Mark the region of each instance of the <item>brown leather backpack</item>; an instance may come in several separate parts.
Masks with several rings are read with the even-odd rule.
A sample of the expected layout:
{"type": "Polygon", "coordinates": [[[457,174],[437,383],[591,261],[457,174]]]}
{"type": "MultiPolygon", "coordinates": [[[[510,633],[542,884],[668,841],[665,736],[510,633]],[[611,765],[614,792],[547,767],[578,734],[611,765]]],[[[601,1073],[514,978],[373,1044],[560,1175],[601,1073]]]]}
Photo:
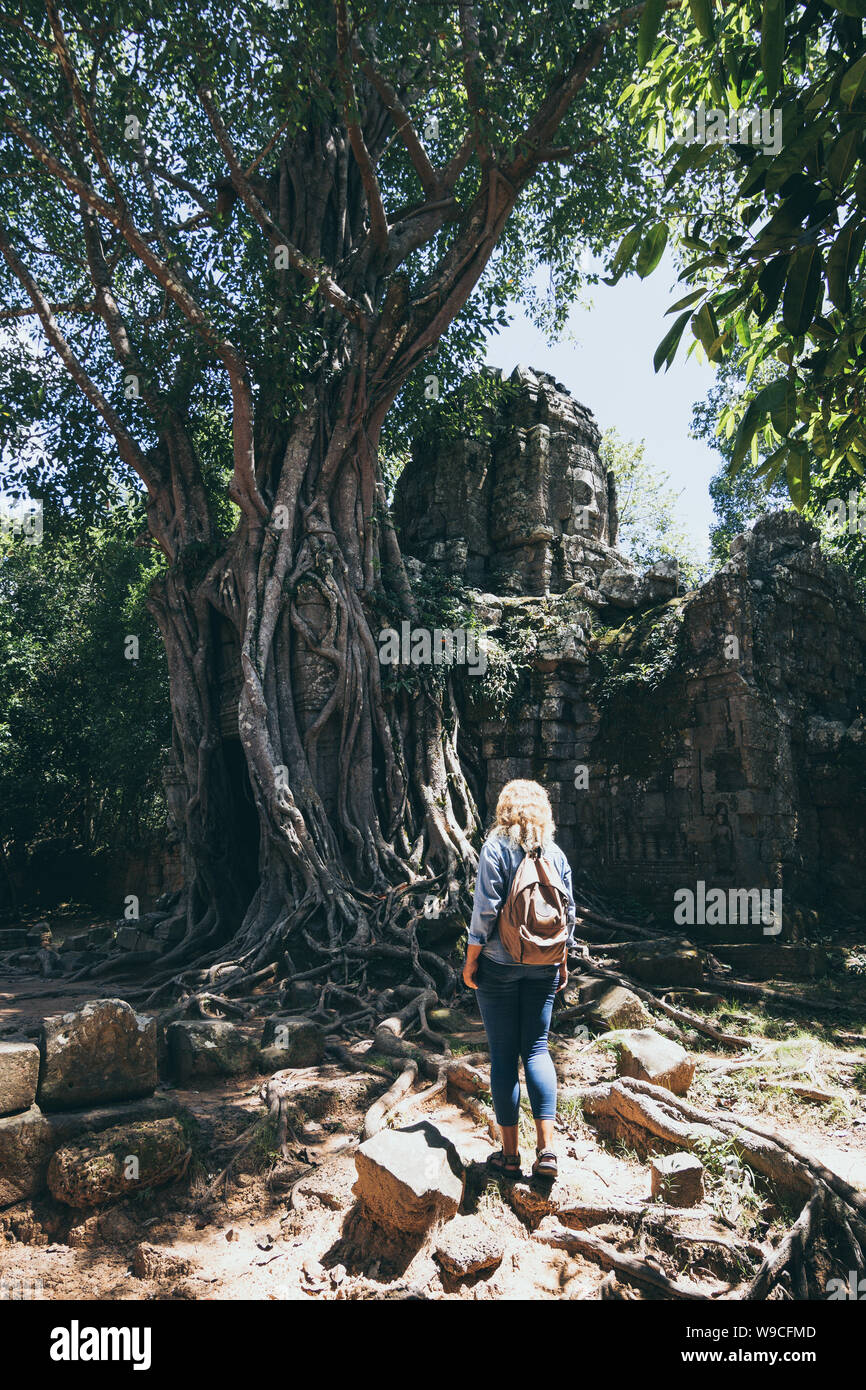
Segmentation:
{"type": "Polygon", "coordinates": [[[526,854],[518,866],[499,916],[500,939],[515,962],[532,965],[561,965],[565,960],[567,947],[569,898],[563,883],[553,867],[538,850],[526,854]]]}

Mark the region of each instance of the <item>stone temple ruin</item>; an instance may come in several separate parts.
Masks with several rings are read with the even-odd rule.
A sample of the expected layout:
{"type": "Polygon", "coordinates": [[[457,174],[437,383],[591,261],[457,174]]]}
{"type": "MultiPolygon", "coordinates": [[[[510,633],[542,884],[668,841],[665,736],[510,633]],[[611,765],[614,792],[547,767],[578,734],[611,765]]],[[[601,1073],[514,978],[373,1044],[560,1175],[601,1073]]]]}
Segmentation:
{"type": "MultiPolygon", "coordinates": [[[[681,925],[674,915],[676,890],[690,889],[698,900],[712,888],[783,890],[782,940],[798,933],[802,912],[860,913],[860,870],[866,851],[866,611],[849,576],[820,552],[817,532],[793,511],[768,515],[732,543],[730,560],[702,588],[684,593],[675,562],[662,561],[641,574],[617,549],[616,491],[599,458],[599,432],[591,413],[550,376],[517,368],[502,407],[481,437],[419,445],[396,486],[395,517],[404,551],[418,566],[434,566],[465,581],[488,640],[491,662],[508,657],[521,673],[505,707],[467,690],[462,747],[484,816],[489,816],[501,785],[513,776],[538,779],[550,790],[561,843],[576,870],[615,900],[625,895],[653,910],[659,924],[681,925]]],[[[700,906],[688,933],[711,940],[760,939],[763,926],[701,920],[700,906]]]]}

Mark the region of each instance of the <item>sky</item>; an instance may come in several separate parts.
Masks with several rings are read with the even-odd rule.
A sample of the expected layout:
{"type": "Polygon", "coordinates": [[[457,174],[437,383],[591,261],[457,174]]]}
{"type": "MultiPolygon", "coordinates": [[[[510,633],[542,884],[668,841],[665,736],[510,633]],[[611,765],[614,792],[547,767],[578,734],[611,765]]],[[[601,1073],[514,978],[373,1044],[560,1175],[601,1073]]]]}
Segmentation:
{"type": "Polygon", "coordinates": [[[678,506],[681,523],[692,536],[701,555],[706,556],[713,510],[707,484],[720,466],[721,458],[702,441],[689,438],[692,405],[704,397],[713,383],[714,368],[685,353],[691,339],[687,328],[672,368],[655,375],[652,354],[672,322],[664,313],[686,290],[676,284],[676,272],[668,252],[655,270],[645,281],[629,275],[613,287],[602,284],[588,288],[586,303],[573,309],[563,337],[551,347],[517,305],[510,306],[512,319],[508,328],[489,338],[486,362],[510,372],[518,363],[552,373],[575,397],[592,410],[602,431],[614,426],[625,440],[647,440],[647,460],[668,478],[679,495],[678,506]]]}

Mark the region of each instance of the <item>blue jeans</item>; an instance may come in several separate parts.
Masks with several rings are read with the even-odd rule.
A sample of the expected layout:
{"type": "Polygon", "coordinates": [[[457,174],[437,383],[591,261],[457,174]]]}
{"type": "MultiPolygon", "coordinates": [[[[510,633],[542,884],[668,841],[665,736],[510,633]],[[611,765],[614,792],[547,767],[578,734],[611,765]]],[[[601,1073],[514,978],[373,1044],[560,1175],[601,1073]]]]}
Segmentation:
{"type": "Polygon", "coordinates": [[[536,1120],[555,1118],[557,1081],[554,1066],[548,1050],[548,1033],[559,974],[558,966],[542,967],[498,963],[483,955],[479,958],[476,994],[490,1049],[492,1098],[497,1121],[500,1125],[511,1126],[518,1124],[520,1090],[518,1067],[521,1057],[533,1115],[536,1120]]]}

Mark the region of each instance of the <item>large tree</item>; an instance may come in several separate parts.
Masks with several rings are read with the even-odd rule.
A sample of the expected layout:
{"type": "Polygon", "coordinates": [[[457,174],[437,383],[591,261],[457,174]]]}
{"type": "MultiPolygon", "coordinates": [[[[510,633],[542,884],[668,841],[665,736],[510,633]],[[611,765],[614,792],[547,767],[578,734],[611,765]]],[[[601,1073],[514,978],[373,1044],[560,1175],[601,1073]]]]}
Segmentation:
{"type": "Polygon", "coordinates": [[[418,608],[387,509],[380,457],[385,417],[452,378],[509,297],[530,286],[539,263],[554,267],[554,315],[580,282],[579,248],[599,252],[640,194],[636,139],[615,100],[634,63],[635,33],[650,46],[666,5],[631,5],[604,18],[570,3],[264,3],[133,3],[23,3],[0,16],[4,33],[1,250],[6,265],[4,369],[12,389],[17,478],[36,492],[94,496],[93,477],[65,476],[77,456],[75,434],[59,429],[50,466],[32,444],[49,422],[99,423],[107,476],[133,478],[145,494],[148,533],[166,561],[150,600],[165,643],[190,866],[186,934],[165,965],[237,971],[235,982],[293,959],[311,963],[402,961],[417,980],[448,990],[450,968],[417,944],[422,898],[436,891],[443,910],[464,910],[478,816],[457,756],[457,708],[450,688],[388,682],[378,659],[377,630],[418,608]],[[220,709],[238,671],[236,728],[258,821],[258,865],[253,896],[237,866],[244,834],[220,709]],[[67,375],[63,383],[27,329],[36,324],[67,375]]]}

